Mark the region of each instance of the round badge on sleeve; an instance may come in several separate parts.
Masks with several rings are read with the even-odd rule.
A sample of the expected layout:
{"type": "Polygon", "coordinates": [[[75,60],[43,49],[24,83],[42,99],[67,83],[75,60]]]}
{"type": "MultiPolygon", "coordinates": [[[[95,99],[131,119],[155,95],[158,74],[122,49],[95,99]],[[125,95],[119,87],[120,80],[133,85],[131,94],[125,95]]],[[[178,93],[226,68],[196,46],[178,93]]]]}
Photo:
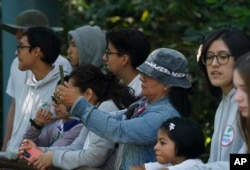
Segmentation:
{"type": "Polygon", "coordinates": [[[223,147],[224,146],[227,146],[231,144],[234,138],[235,133],[234,135],[234,130],[232,126],[228,125],[227,125],[224,132],[221,143],[223,147]]]}

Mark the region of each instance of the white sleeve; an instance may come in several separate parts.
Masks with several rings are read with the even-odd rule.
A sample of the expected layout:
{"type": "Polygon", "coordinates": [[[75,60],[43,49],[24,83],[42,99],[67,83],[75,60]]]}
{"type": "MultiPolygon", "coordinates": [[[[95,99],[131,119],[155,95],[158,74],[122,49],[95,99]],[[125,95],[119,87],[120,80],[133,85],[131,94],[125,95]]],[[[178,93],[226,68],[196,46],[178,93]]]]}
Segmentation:
{"type": "Polygon", "coordinates": [[[6,90],[6,93],[10,96],[15,99],[18,98],[19,95],[21,90],[27,79],[27,75],[28,75],[30,71],[22,71],[18,69],[18,65],[19,63],[18,58],[15,58],[11,64],[10,73],[6,90]]]}
{"type": "Polygon", "coordinates": [[[201,160],[199,159],[188,159],[178,164],[171,166],[168,167],[169,170],[181,170],[192,169],[192,168],[194,165],[203,164],[201,160]]]}
{"type": "Polygon", "coordinates": [[[54,64],[58,66],[61,65],[63,66],[64,71],[66,71],[69,75],[71,73],[72,69],[72,67],[70,63],[67,58],[61,55],[60,54],[54,64]]]}
{"type": "Polygon", "coordinates": [[[197,164],[195,165],[191,168],[189,169],[196,170],[227,170],[231,169],[229,167],[229,162],[225,161],[219,161],[217,162],[211,162],[204,164],[197,164]]]}
{"type": "Polygon", "coordinates": [[[145,163],[144,166],[145,166],[145,170],[157,170],[161,168],[167,167],[169,164],[161,164],[157,162],[148,162],[150,163],[145,163]]]}

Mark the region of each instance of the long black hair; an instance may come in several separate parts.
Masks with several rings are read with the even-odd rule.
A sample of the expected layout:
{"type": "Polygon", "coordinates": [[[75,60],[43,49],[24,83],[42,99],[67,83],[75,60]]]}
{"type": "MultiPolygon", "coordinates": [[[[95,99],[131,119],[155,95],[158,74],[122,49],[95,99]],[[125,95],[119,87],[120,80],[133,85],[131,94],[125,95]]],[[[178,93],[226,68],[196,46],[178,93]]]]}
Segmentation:
{"type": "Polygon", "coordinates": [[[136,97],[133,95],[134,93],[133,89],[130,88],[125,85],[120,83],[118,79],[116,79],[114,75],[112,73],[104,74],[100,69],[93,65],[89,64],[82,64],[76,68],[72,71],[70,75],[70,79],[73,79],[73,85],[79,88],[81,92],[83,92],[88,88],[92,89],[98,98],[98,102],[100,103],[107,100],[112,99],[113,101],[119,109],[123,109],[127,107],[136,100],[136,97]]]}
{"type": "Polygon", "coordinates": [[[171,103],[180,114],[184,117],[188,117],[192,112],[192,107],[191,102],[189,96],[190,94],[191,96],[194,92],[193,87],[187,88],[187,89],[179,87],[172,87],[172,89],[169,94],[171,103]]]}

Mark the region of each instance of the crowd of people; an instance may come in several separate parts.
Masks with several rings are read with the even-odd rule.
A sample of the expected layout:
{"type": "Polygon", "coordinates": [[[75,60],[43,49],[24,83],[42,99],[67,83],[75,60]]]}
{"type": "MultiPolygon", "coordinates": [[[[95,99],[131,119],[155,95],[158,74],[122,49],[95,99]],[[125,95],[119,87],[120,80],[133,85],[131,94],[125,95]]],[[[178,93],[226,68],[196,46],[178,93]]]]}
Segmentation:
{"type": "Polygon", "coordinates": [[[39,154],[24,162],[28,166],[40,170],[44,170],[48,168],[90,170],[159,170],[210,169],[214,170],[229,169],[230,153],[250,153],[250,38],[239,29],[227,28],[218,29],[206,36],[199,48],[198,63],[211,94],[221,100],[214,117],[214,130],[212,138],[208,161],[204,162],[200,159],[205,150],[205,139],[199,124],[191,118],[192,110],[190,96],[194,91],[190,78],[188,60],[182,53],[174,49],[162,47],[151,50],[150,42],[144,33],[134,28],[108,30],[105,32],[98,26],[85,25],[68,32],[68,59],[60,55],[61,41],[56,32],[63,29],[49,27],[48,22],[39,23],[21,19],[29,16],[42,18],[47,22],[47,18],[41,11],[32,9],[21,12],[16,19],[26,23],[29,27],[22,28],[3,23],[1,28],[16,36],[18,45],[15,53],[17,57],[13,60],[6,92],[13,98],[8,114],[7,125],[0,159],[13,160],[27,160],[27,153],[34,148],[40,150],[39,154]],[[62,65],[64,72],[59,72],[62,65]]]}

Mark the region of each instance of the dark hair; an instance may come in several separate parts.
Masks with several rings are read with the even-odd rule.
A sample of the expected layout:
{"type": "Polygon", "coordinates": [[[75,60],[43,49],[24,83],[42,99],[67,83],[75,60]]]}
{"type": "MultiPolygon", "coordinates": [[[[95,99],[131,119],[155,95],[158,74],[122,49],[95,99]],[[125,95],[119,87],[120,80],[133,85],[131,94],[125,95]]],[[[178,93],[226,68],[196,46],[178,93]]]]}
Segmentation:
{"type": "Polygon", "coordinates": [[[231,28],[224,28],[216,31],[212,33],[206,38],[201,51],[201,55],[199,59],[198,63],[203,73],[204,73],[206,82],[211,94],[216,97],[221,97],[222,91],[221,87],[216,87],[212,85],[209,79],[207,72],[206,67],[202,62],[202,57],[206,55],[207,51],[212,43],[216,40],[221,39],[225,44],[228,48],[230,50],[231,54],[235,60],[236,61],[240,56],[244,54],[250,50],[250,43],[248,38],[246,34],[240,30],[231,28]]]}
{"type": "Polygon", "coordinates": [[[193,120],[190,118],[179,117],[175,117],[164,121],[158,130],[162,130],[166,132],[168,137],[175,143],[176,149],[175,147],[176,152],[176,156],[183,156],[188,159],[191,159],[196,158],[202,155],[205,151],[205,139],[202,131],[198,124],[193,120]],[[170,127],[172,123],[175,125],[171,131],[170,127]]]}
{"type": "Polygon", "coordinates": [[[174,107],[183,117],[187,117],[191,114],[192,110],[192,107],[190,99],[188,95],[194,94],[193,93],[193,87],[186,89],[179,87],[172,87],[172,88],[169,94],[170,98],[170,102],[174,107]]]}
{"type": "Polygon", "coordinates": [[[133,28],[128,28],[130,29],[123,29],[111,30],[106,33],[106,36],[107,46],[109,42],[110,43],[116,48],[118,52],[118,56],[125,54],[127,54],[130,58],[132,67],[135,69],[145,61],[148,56],[150,52],[150,43],[146,36],[145,37],[144,33],[138,30],[133,28]]]}
{"type": "Polygon", "coordinates": [[[47,27],[41,26],[38,26],[34,27],[30,27],[23,31],[22,35],[25,36],[27,36],[28,41],[30,45],[30,51],[35,48],[38,47],[40,48],[43,54],[43,58],[41,58],[45,63],[52,64],[56,61],[57,58],[60,53],[61,47],[61,41],[60,39],[53,30],[47,27]]]}
{"type": "Polygon", "coordinates": [[[72,71],[70,75],[70,79],[73,79],[73,85],[79,88],[81,92],[85,92],[87,88],[91,88],[94,92],[98,98],[100,103],[107,100],[112,99],[116,105],[119,109],[123,109],[127,107],[132,103],[136,101],[136,97],[133,94],[133,90],[125,85],[120,83],[118,79],[116,79],[114,75],[110,74],[104,74],[100,69],[93,65],[89,64],[82,64],[76,68],[72,71]]]}
{"type": "MultiPolygon", "coordinates": [[[[70,75],[65,75],[64,77],[64,81],[67,82],[68,82],[70,77],[68,76],[70,75]]],[[[60,85],[61,84],[61,80],[62,79],[58,80],[57,85],[60,85]]]]}
{"type": "MultiPolygon", "coordinates": [[[[250,107],[250,52],[247,53],[239,58],[236,62],[234,66],[234,69],[238,71],[240,75],[244,82],[248,99],[248,104],[250,107]]],[[[243,134],[245,141],[247,145],[247,153],[250,153],[250,109],[248,108],[249,109],[248,116],[249,116],[248,118],[244,117],[240,114],[238,114],[240,118],[240,124],[243,134]]]]}

